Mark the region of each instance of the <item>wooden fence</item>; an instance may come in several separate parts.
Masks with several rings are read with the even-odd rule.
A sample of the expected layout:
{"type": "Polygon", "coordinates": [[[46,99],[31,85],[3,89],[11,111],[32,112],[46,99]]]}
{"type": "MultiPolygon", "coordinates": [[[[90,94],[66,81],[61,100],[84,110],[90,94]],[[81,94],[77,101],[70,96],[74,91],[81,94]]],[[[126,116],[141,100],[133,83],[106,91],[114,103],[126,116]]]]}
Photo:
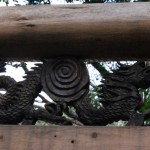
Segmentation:
{"type": "MultiPolygon", "coordinates": [[[[3,58],[9,58],[24,59],[28,58],[37,59],[53,57],[60,55],[66,55],[84,58],[92,58],[109,59],[113,60],[118,59],[149,59],[150,53],[150,3],[127,3],[123,4],[107,4],[85,5],[70,5],[48,6],[36,6],[14,7],[10,7],[0,8],[0,56],[3,58]]],[[[0,126],[0,149],[3,150],[78,150],[149,150],[150,145],[149,141],[150,133],[149,127],[86,127],[56,126],[39,127],[35,126],[0,126]]]]}
{"type": "Polygon", "coordinates": [[[44,127],[32,126],[1,126],[0,129],[0,149],[3,150],[149,150],[150,145],[149,143],[150,131],[149,127],[93,127],[83,127],[61,126],[48,126],[44,127]]]}
{"type": "Polygon", "coordinates": [[[138,59],[148,59],[150,52],[150,10],[150,3],[125,3],[121,4],[106,4],[84,5],[69,5],[47,6],[41,6],[9,7],[0,8],[0,52],[0,57],[15,57],[19,58],[23,57],[30,58],[43,58],[54,57],[60,55],[72,55],[78,57],[90,58],[113,59],[138,59]]]}

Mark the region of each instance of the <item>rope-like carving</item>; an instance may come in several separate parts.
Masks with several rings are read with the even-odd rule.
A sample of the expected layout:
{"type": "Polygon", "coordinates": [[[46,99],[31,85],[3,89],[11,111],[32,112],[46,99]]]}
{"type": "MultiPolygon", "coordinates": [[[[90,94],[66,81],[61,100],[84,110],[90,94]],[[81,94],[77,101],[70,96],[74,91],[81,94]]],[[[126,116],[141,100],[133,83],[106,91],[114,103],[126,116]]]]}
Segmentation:
{"type": "Polygon", "coordinates": [[[60,58],[49,60],[44,66],[44,68],[42,74],[41,80],[43,88],[44,91],[56,102],[71,102],[79,99],[86,93],[89,81],[89,78],[86,66],[84,64],[81,60],[78,60],[74,58],[60,57],[60,58]]]}

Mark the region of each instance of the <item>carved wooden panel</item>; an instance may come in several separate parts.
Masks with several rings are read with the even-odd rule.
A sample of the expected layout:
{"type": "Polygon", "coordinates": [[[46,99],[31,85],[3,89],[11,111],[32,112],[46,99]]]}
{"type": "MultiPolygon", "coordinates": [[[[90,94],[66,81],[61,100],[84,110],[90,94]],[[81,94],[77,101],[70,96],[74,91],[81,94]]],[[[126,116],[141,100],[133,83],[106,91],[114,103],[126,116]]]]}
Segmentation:
{"type": "MultiPolygon", "coordinates": [[[[35,124],[39,120],[47,121],[54,124],[71,125],[75,123],[73,122],[78,122],[79,125],[95,125],[97,126],[106,125],[115,121],[122,120],[128,121],[128,125],[143,125],[145,119],[149,118],[150,114],[149,110],[143,113],[139,113],[137,110],[141,105],[142,98],[139,93],[139,89],[147,89],[150,85],[150,66],[145,65],[145,62],[137,62],[132,65],[124,65],[118,62],[119,68],[111,73],[107,73],[103,74],[104,79],[102,84],[97,87],[99,97],[101,97],[101,102],[104,107],[98,108],[93,107],[89,94],[89,87],[90,83],[88,71],[86,66],[84,60],[71,57],[57,57],[46,60],[38,64],[29,71],[26,72],[25,81],[17,82],[9,76],[0,76],[0,87],[6,89],[6,94],[0,94],[0,124],[35,124]],[[49,97],[54,101],[54,103],[46,102],[45,107],[36,109],[33,106],[35,99],[39,94],[42,90],[46,92],[49,97]],[[62,114],[68,114],[69,110],[71,107],[75,109],[76,114],[70,116],[71,118],[66,117],[62,114]]],[[[1,72],[5,71],[5,61],[1,59],[0,64],[0,68],[1,72]]]]}

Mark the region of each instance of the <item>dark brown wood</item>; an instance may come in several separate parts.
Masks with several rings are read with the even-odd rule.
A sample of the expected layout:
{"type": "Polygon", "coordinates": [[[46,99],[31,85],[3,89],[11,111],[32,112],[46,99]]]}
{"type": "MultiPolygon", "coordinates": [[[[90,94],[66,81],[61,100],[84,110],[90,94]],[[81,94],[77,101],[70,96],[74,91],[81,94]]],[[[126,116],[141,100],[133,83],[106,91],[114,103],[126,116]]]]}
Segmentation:
{"type": "Polygon", "coordinates": [[[150,12],[149,14],[150,7],[150,3],[126,3],[124,4],[107,4],[85,5],[70,5],[48,6],[36,6],[14,7],[0,8],[0,57],[25,58],[45,58],[58,56],[63,55],[69,55],[78,57],[91,58],[114,59],[120,58],[121,59],[148,59],[150,54],[150,12]]]}
{"type": "Polygon", "coordinates": [[[149,144],[150,132],[149,127],[123,127],[119,128],[115,127],[74,127],[68,126],[64,127],[52,126],[47,127],[29,126],[0,126],[0,149],[3,150],[49,150],[47,149],[54,150],[101,150],[99,149],[106,150],[128,150],[126,149],[133,150],[149,150],[149,144]]]}

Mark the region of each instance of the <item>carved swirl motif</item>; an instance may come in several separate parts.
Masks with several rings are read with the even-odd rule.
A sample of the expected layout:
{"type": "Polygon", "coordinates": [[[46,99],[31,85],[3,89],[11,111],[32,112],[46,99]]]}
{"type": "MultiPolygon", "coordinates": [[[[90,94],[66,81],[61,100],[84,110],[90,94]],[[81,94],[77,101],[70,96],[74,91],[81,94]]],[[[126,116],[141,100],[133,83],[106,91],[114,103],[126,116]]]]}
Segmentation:
{"type": "Polygon", "coordinates": [[[89,77],[87,69],[84,63],[80,60],[78,60],[74,58],[67,58],[69,57],[61,58],[63,57],[59,58],[53,59],[50,60],[46,63],[42,72],[41,83],[42,81],[43,90],[56,102],[71,102],[76,100],[80,98],[88,91],[89,81],[89,77]]]}

